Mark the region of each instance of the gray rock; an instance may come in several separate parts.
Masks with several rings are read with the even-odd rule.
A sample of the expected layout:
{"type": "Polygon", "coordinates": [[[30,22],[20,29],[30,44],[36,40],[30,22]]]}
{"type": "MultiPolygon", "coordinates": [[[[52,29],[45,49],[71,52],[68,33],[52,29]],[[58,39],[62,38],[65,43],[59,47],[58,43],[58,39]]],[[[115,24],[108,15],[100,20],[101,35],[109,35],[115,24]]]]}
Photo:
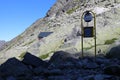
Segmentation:
{"type": "Polygon", "coordinates": [[[89,69],[93,69],[98,68],[98,66],[96,62],[90,60],[90,58],[86,58],[81,62],[83,63],[83,67],[89,69]]]}
{"type": "Polygon", "coordinates": [[[104,68],[104,74],[111,75],[120,76],[120,65],[110,65],[112,66],[108,66],[104,68]]]}
{"type": "Polygon", "coordinates": [[[1,51],[3,47],[6,43],[4,40],[0,40],[0,51],[1,51]]]}
{"type": "Polygon", "coordinates": [[[56,66],[52,63],[50,64],[49,64],[48,68],[49,70],[54,69],[56,69],[58,67],[56,66]]]}
{"type": "Polygon", "coordinates": [[[46,67],[47,66],[47,62],[44,61],[37,57],[33,55],[28,52],[25,54],[23,61],[22,59],[22,62],[28,65],[30,65],[34,67],[38,67],[41,66],[46,67]]]}
{"type": "Polygon", "coordinates": [[[42,77],[44,76],[35,76],[31,79],[34,80],[46,80],[42,77]]]}
{"type": "Polygon", "coordinates": [[[120,45],[115,47],[114,47],[110,49],[110,50],[106,55],[107,58],[120,58],[120,45]]]}
{"type": "Polygon", "coordinates": [[[100,57],[96,58],[96,63],[101,64],[109,64],[110,62],[110,60],[103,57],[100,57]]]}
{"type": "Polygon", "coordinates": [[[46,76],[54,75],[53,76],[59,75],[63,75],[63,72],[59,69],[54,69],[52,70],[46,70],[42,73],[46,76]]]}
{"type": "Polygon", "coordinates": [[[22,75],[27,76],[31,74],[31,72],[27,67],[26,65],[25,65],[21,62],[15,58],[11,58],[9,59],[4,63],[0,66],[0,76],[4,76],[2,77],[7,76],[12,76],[10,75],[15,76],[21,76],[22,75]]]}
{"type": "Polygon", "coordinates": [[[80,77],[76,80],[85,80],[81,77],[80,77]]]}
{"type": "Polygon", "coordinates": [[[52,63],[57,65],[63,63],[69,59],[69,62],[71,58],[71,60],[75,58],[75,56],[69,53],[62,51],[58,51],[56,52],[55,52],[51,58],[50,57],[49,63],[52,63]]]}
{"type": "Polygon", "coordinates": [[[15,77],[11,76],[9,78],[8,76],[6,80],[17,80],[15,77]]]}
{"type": "Polygon", "coordinates": [[[104,75],[100,74],[98,74],[94,76],[94,80],[104,80],[104,75]]]}
{"type": "Polygon", "coordinates": [[[59,64],[57,67],[61,69],[72,69],[76,68],[75,65],[69,62],[64,62],[66,63],[59,64]]]}
{"type": "Polygon", "coordinates": [[[93,62],[85,64],[84,63],[84,68],[91,69],[95,69],[99,67],[96,63],[91,63],[93,62]]]}
{"type": "Polygon", "coordinates": [[[71,80],[71,79],[65,76],[50,76],[50,78],[49,76],[47,80],[71,80]]]}
{"type": "Polygon", "coordinates": [[[44,68],[40,66],[40,67],[33,69],[33,72],[35,75],[39,75],[43,74],[43,73],[45,69],[46,68],[44,68]]]}
{"type": "Polygon", "coordinates": [[[89,75],[87,76],[86,76],[82,79],[85,80],[94,80],[94,75],[89,75]]]}
{"type": "Polygon", "coordinates": [[[75,65],[76,68],[80,69],[84,66],[83,65],[81,61],[77,61],[77,63],[75,65]]]}
{"type": "Polygon", "coordinates": [[[0,80],[4,80],[1,76],[0,79],[0,80]]]}
{"type": "Polygon", "coordinates": [[[52,17],[54,14],[56,17],[59,16],[65,12],[73,7],[75,7],[77,4],[74,3],[73,5],[72,2],[73,4],[73,0],[58,0],[48,12],[47,15],[47,17],[52,17]]]}

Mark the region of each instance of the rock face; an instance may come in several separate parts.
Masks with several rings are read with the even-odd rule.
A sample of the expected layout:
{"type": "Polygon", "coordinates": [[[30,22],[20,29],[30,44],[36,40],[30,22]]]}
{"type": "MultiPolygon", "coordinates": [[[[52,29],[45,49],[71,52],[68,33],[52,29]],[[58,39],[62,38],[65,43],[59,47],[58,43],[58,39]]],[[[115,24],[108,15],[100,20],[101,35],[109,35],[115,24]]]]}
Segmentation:
{"type": "Polygon", "coordinates": [[[96,59],[93,57],[76,58],[69,53],[67,53],[63,51],[59,51],[54,54],[48,62],[44,61],[43,62],[40,58],[38,64],[36,63],[36,62],[34,63],[35,58],[38,62],[38,58],[34,56],[29,53],[27,53],[27,61],[25,56],[26,64],[24,61],[20,61],[15,58],[11,58],[1,65],[0,66],[0,80],[120,80],[120,60],[118,59],[108,59],[104,57],[97,57],[96,59]],[[48,65],[45,67],[44,68],[44,63],[48,65]],[[60,55],[63,54],[67,55],[67,57],[63,56],[65,55],[60,55]],[[32,66],[35,64],[40,66],[32,66]],[[58,60],[58,57],[61,57],[61,59],[59,58],[58,60]],[[39,65],[40,64],[41,62],[41,65],[39,65]],[[62,54],[59,54],[60,53],[62,54]],[[32,61],[29,61],[30,60],[32,61]]]}
{"type": "Polygon", "coordinates": [[[6,42],[4,40],[0,40],[0,49],[1,51],[3,44],[4,46],[6,42]]]}

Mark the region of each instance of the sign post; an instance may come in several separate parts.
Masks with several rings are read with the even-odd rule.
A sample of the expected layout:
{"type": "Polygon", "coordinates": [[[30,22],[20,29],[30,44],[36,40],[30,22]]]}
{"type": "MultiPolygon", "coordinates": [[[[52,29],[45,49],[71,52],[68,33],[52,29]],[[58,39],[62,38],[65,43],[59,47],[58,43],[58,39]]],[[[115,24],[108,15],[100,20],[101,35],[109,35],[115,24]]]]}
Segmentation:
{"type": "Polygon", "coordinates": [[[95,48],[95,58],[96,56],[96,16],[94,12],[90,11],[86,11],[82,14],[81,21],[81,46],[82,50],[81,48],[82,52],[81,50],[82,54],[82,57],[84,57],[83,50],[83,38],[89,38],[93,37],[94,39],[95,44],[94,42],[95,48]],[[89,26],[88,23],[91,22],[92,20],[94,22],[93,26],[89,26]],[[85,28],[83,24],[85,21],[87,24],[87,25],[85,28]],[[95,20],[93,20],[93,19],[94,19],[95,20]]]}

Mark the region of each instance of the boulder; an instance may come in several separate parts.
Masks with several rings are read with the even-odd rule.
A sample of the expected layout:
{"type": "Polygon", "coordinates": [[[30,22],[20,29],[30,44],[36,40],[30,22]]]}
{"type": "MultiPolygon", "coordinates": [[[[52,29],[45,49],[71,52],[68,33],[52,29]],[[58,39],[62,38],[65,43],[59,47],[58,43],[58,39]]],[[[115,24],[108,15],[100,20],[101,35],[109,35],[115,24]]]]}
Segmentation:
{"type": "Polygon", "coordinates": [[[22,75],[27,76],[32,72],[26,67],[28,66],[25,65],[21,62],[15,58],[11,58],[9,59],[4,63],[0,66],[0,76],[4,77],[9,76],[22,76],[20,75],[24,76],[22,75]]]}
{"type": "Polygon", "coordinates": [[[4,79],[0,77],[0,80],[4,80],[4,79]]]}
{"type": "Polygon", "coordinates": [[[63,72],[59,69],[47,70],[47,69],[42,73],[46,76],[54,76],[63,75],[63,72]]]}
{"type": "Polygon", "coordinates": [[[17,80],[15,77],[11,76],[9,77],[7,77],[6,80],[17,80]]]}
{"type": "Polygon", "coordinates": [[[81,77],[77,77],[79,78],[76,80],[85,80],[81,77]]]}
{"type": "Polygon", "coordinates": [[[33,72],[35,75],[39,75],[43,74],[43,73],[45,70],[45,68],[44,68],[40,66],[41,67],[38,67],[34,69],[33,68],[33,72]]]}
{"type": "Polygon", "coordinates": [[[32,67],[37,67],[41,66],[46,67],[47,66],[47,62],[44,61],[37,57],[33,55],[28,52],[25,54],[23,61],[22,59],[22,61],[24,64],[34,66],[32,67]]]}
{"type": "Polygon", "coordinates": [[[66,61],[70,61],[76,58],[75,57],[75,56],[69,53],[62,51],[57,51],[57,53],[56,51],[50,59],[49,61],[50,65],[52,63],[58,65],[64,63],[66,61]]]}
{"type": "Polygon", "coordinates": [[[71,79],[65,76],[50,76],[50,78],[49,76],[47,80],[71,80],[71,79]]]}
{"type": "Polygon", "coordinates": [[[94,58],[86,57],[82,60],[83,67],[86,69],[95,69],[99,67],[97,63],[96,63],[94,58]]]}
{"type": "Polygon", "coordinates": [[[118,65],[110,65],[112,66],[108,66],[104,68],[104,73],[108,75],[120,76],[120,66],[118,65]]]}
{"type": "Polygon", "coordinates": [[[94,80],[104,80],[104,75],[100,74],[98,74],[94,76],[94,80]]]}
{"type": "Polygon", "coordinates": [[[107,58],[120,58],[120,45],[117,46],[110,49],[110,50],[106,55],[107,58]]]}
{"type": "Polygon", "coordinates": [[[30,80],[45,80],[43,76],[35,76],[30,80]]]}

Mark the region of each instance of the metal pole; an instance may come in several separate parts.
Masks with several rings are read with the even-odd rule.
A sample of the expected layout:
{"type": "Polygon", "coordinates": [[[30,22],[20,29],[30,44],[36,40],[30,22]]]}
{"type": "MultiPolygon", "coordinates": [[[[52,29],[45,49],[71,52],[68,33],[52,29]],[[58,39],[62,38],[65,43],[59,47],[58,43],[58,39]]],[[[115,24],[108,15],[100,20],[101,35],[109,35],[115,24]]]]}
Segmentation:
{"type": "Polygon", "coordinates": [[[94,30],[95,34],[95,59],[96,57],[96,16],[94,12],[94,22],[95,32],[94,30]]]}
{"type": "Polygon", "coordinates": [[[84,57],[83,50],[83,17],[84,13],[83,12],[81,19],[81,46],[82,58],[84,57]]]}
{"type": "Polygon", "coordinates": [[[91,12],[94,16],[94,37],[95,45],[94,43],[95,47],[95,59],[96,57],[96,49],[97,51],[96,46],[96,14],[95,13],[91,11],[91,12]]]}

